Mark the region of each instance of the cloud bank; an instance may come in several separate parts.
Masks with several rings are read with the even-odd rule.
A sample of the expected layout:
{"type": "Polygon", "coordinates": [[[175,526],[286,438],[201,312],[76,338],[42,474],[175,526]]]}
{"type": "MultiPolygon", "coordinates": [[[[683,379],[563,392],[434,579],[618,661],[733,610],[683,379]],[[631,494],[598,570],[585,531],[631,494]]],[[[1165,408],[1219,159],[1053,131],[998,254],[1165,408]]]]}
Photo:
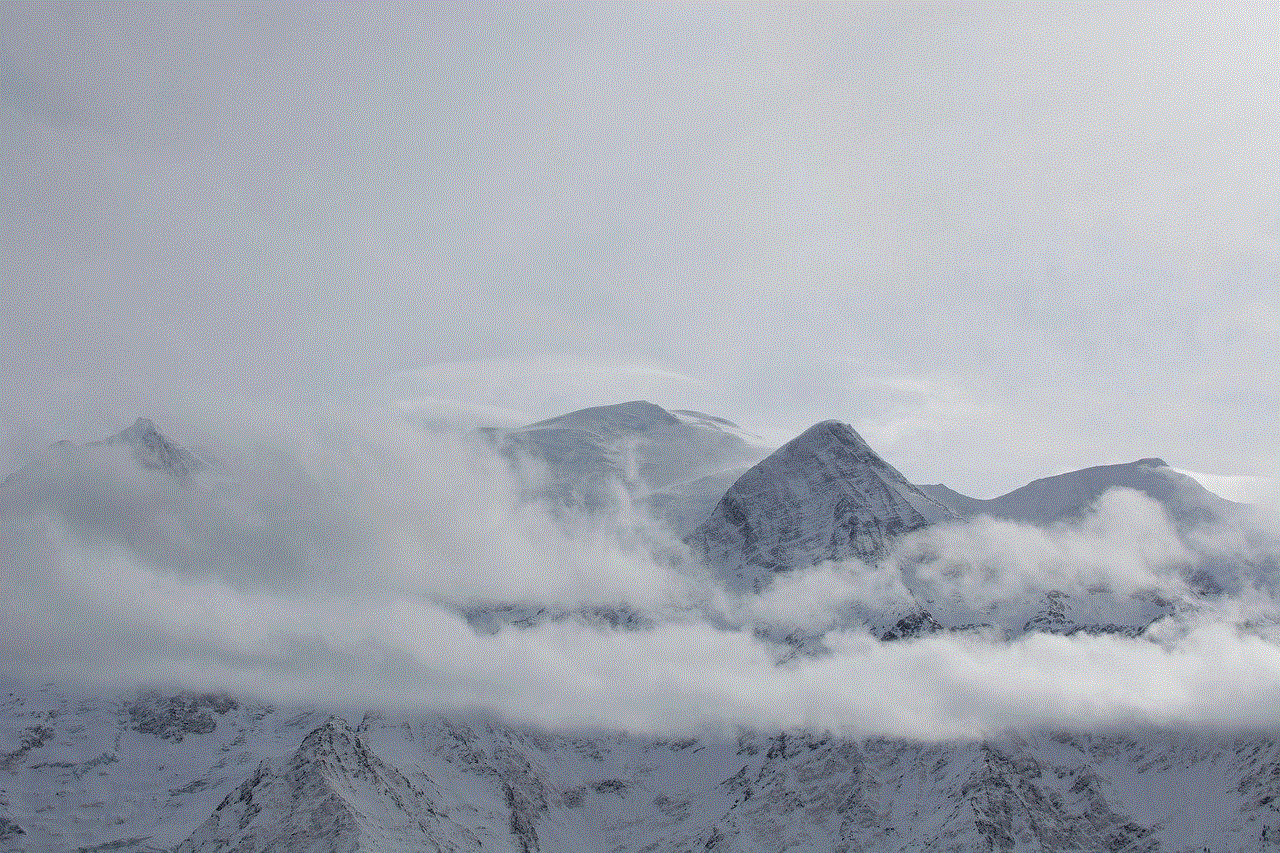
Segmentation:
{"type": "Polygon", "coordinates": [[[188,424],[215,463],[186,481],[139,469],[120,447],[54,451],[10,480],[0,495],[3,675],[22,680],[65,680],[111,687],[144,684],[226,690],[276,702],[427,710],[480,709],[551,727],[606,726],[651,733],[685,732],[710,727],[814,727],[850,733],[936,738],[979,736],[1012,727],[1274,726],[1280,691],[1274,538],[1224,529],[1186,536],[1138,493],[1110,493],[1076,524],[1042,530],[985,519],[924,530],[879,565],[827,564],[786,576],[762,595],[734,596],[706,576],[677,542],[626,503],[586,517],[528,502],[522,473],[464,436],[423,433],[394,412],[346,411],[188,424]],[[1152,613],[1161,619],[1141,637],[1002,631],[998,619],[1025,619],[1053,591],[1067,592],[1097,621],[1152,613]],[[974,629],[885,643],[847,617],[908,612],[921,606],[974,629]],[[462,612],[496,604],[543,616],[487,633],[475,631],[462,612]],[[1188,595],[1188,577],[1206,566],[1234,583],[1207,602],[1188,595]],[[642,614],[642,627],[625,631],[576,614],[604,606],[642,614]],[[790,654],[775,639],[791,630],[818,637],[818,653],[790,654]]]}

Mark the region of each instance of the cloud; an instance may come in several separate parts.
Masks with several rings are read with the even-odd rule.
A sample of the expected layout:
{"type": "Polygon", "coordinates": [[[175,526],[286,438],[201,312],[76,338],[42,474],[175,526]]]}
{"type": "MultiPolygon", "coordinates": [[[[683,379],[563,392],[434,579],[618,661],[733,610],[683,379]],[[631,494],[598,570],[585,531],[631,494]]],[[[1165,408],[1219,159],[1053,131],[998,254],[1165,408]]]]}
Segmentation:
{"type": "Polygon", "coordinates": [[[852,560],[839,563],[825,563],[779,576],[771,586],[757,594],[733,595],[717,588],[711,606],[713,611],[737,626],[754,626],[821,635],[849,617],[865,617],[875,614],[893,613],[890,624],[903,614],[918,609],[918,604],[903,582],[903,575],[893,563],[870,565],[852,560]]]}
{"type": "Polygon", "coordinates": [[[499,358],[433,364],[397,372],[375,390],[389,395],[405,408],[416,409],[420,400],[448,399],[464,406],[488,407],[514,415],[520,424],[594,405],[610,405],[620,400],[647,399],[681,409],[671,401],[687,400],[704,392],[702,381],[652,364],[622,362],[564,354],[522,358],[499,358]]]}
{"type": "Polygon", "coordinates": [[[880,438],[900,469],[988,497],[1048,470],[1157,455],[1195,469],[1276,476],[1277,239],[1275,7],[1222,4],[1172,16],[1130,5],[1103,8],[847,7],[771,10],[658,6],[318,8],[15,6],[0,21],[0,179],[5,287],[0,290],[0,390],[6,457],[40,445],[29,423],[61,429],[39,389],[62,382],[156,398],[175,391],[273,398],[360,384],[413,365],[455,364],[472,382],[434,383],[428,395],[544,415],[640,396],[730,415],[779,442],[822,418],[839,417],[880,438]],[[593,364],[650,365],[699,380],[716,393],[673,379],[595,371],[593,364]],[[523,366],[560,357],[565,369],[550,381],[523,366]]]}
{"type": "Polygon", "coordinates": [[[1121,597],[1148,589],[1174,595],[1186,590],[1182,577],[1198,560],[1157,502],[1132,489],[1111,489],[1076,521],[1043,528],[982,516],[965,523],[935,525],[903,541],[895,556],[902,568],[926,587],[959,596],[968,604],[978,609],[1002,600],[1035,598],[1049,590],[1079,592],[1101,586],[1121,597]]]}
{"type": "MultiPolygon", "coordinates": [[[[7,640],[2,672],[8,678],[73,680],[110,688],[147,683],[233,691],[282,703],[432,709],[484,708],[515,719],[555,727],[602,726],[667,733],[728,726],[809,726],[853,733],[935,738],[980,736],[1010,727],[1215,726],[1230,728],[1272,724],[1280,690],[1280,651],[1274,591],[1259,585],[1164,620],[1143,638],[970,631],[885,643],[843,620],[847,615],[914,606],[907,583],[922,583],[940,608],[1002,606],[1054,589],[1082,592],[1104,583],[1117,598],[1152,587],[1175,593],[1202,545],[1182,538],[1152,503],[1134,493],[1112,492],[1076,525],[1039,530],[989,520],[928,529],[882,565],[826,564],[785,576],[759,596],[733,596],[691,566],[681,547],[624,504],[592,517],[551,511],[524,500],[519,475],[483,448],[447,434],[425,434],[393,411],[253,413],[188,426],[215,432],[218,464],[185,483],[139,469],[117,448],[47,460],[6,487],[0,515],[0,563],[6,566],[0,632],[7,640]],[[589,619],[559,618],[478,634],[458,612],[462,607],[504,602],[568,613],[578,606],[626,606],[647,616],[641,630],[613,630],[589,619]],[[781,626],[821,635],[823,653],[788,657],[759,631],[781,626]]],[[[1217,531],[1218,554],[1235,533],[1217,531]]]]}
{"type": "Polygon", "coordinates": [[[1232,501],[1244,503],[1276,503],[1276,497],[1280,492],[1280,483],[1273,478],[1253,475],[1215,475],[1180,469],[1172,469],[1195,479],[1210,491],[1232,501]]]}

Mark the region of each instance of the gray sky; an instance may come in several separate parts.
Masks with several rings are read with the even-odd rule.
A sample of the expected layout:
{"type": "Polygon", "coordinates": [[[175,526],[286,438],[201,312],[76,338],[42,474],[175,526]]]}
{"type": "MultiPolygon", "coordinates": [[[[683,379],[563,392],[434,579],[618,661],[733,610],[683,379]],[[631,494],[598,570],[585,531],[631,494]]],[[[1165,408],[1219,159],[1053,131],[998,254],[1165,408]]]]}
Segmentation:
{"type": "Polygon", "coordinates": [[[1280,98],[1280,6],[1193,5],[690,7],[457,5],[400,7],[4,6],[2,89],[3,282],[0,286],[0,458],[7,472],[45,442],[95,438],[186,405],[240,405],[390,387],[404,399],[450,400],[515,419],[636,397],[722,414],[777,442],[826,417],[849,421],[910,478],[986,497],[1052,472],[1157,454],[1184,469],[1226,475],[1280,476],[1280,98]]]}

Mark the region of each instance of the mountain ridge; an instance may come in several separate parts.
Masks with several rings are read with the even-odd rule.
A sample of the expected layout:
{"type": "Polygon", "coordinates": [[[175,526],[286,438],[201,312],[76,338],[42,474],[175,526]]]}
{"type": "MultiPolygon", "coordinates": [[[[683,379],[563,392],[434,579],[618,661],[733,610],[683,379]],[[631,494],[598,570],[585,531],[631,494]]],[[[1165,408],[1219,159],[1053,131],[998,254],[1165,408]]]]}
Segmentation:
{"type": "Polygon", "coordinates": [[[1128,488],[1140,492],[1158,503],[1175,523],[1190,525],[1218,522],[1240,509],[1240,505],[1214,494],[1193,478],[1171,468],[1159,457],[1147,457],[1130,463],[1095,466],[1040,478],[992,499],[976,499],[961,494],[941,484],[919,486],[921,490],[948,506],[962,517],[985,515],[1012,521],[1041,525],[1077,518],[1107,491],[1114,488],[1128,488]]]}
{"type": "Polygon", "coordinates": [[[817,731],[734,731],[673,740],[606,732],[553,732],[468,714],[402,716],[366,713],[356,726],[319,710],[288,710],[237,700],[223,704],[214,727],[177,742],[130,728],[122,707],[142,701],[161,708],[190,705],[190,697],[161,694],[121,698],[9,686],[0,707],[0,733],[43,726],[42,738],[0,775],[7,819],[24,833],[0,838],[3,853],[63,853],[67,850],[271,853],[403,853],[412,849],[479,853],[678,850],[762,851],[835,850],[928,853],[993,850],[1053,853],[1112,850],[1176,853],[1208,847],[1218,853],[1261,853],[1280,849],[1280,814],[1274,793],[1280,776],[1280,731],[1243,733],[1119,730],[1100,734],[1060,731],[1013,732],[985,739],[927,742],[888,738],[862,738],[817,731]],[[1184,785],[1194,778],[1198,795],[1188,801],[1184,785]]]}
{"type": "Polygon", "coordinates": [[[759,591],[770,583],[774,575],[828,561],[877,559],[896,537],[940,520],[958,518],[949,508],[915,488],[904,476],[875,453],[852,427],[835,419],[816,423],[743,474],[723,496],[708,519],[686,540],[728,585],[759,591]]]}

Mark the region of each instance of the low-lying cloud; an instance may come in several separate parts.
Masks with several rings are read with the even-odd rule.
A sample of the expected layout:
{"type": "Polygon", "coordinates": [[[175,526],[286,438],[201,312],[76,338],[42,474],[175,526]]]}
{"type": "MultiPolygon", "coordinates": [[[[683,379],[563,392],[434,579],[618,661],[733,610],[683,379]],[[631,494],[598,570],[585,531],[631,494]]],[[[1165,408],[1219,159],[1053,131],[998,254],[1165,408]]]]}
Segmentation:
{"type": "Polygon", "coordinates": [[[515,719],[556,727],[602,726],[663,733],[732,726],[829,728],[841,732],[933,738],[979,736],[1012,727],[1275,726],[1280,697],[1274,538],[1257,531],[1215,529],[1190,536],[1172,526],[1157,504],[1134,492],[1111,492],[1074,524],[1039,529],[986,518],[922,530],[879,565],[825,564],[786,575],[760,595],[735,595],[714,582],[676,541],[626,501],[590,515],[554,511],[525,498],[528,483],[499,456],[466,436],[423,433],[393,413],[345,412],[256,425],[190,424],[215,464],[184,481],[139,469],[121,447],[57,452],[12,479],[0,494],[3,675],[24,680],[65,680],[107,687],[152,684],[225,690],[287,704],[491,710],[515,719]],[[1074,596],[1078,622],[1157,618],[1141,637],[1015,631],[1057,592],[1074,596]],[[866,624],[922,608],[963,630],[885,643],[866,624]],[[488,633],[476,630],[463,613],[488,606],[508,606],[531,618],[488,633]],[[580,614],[602,606],[641,614],[640,628],[618,629],[580,614]],[[1187,581],[1203,569],[1234,583],[1209,599],[1193,596],[1187,581]],[[806,653],[789,655],[776,638],[792,631],[821,639],[806,653]]]}

